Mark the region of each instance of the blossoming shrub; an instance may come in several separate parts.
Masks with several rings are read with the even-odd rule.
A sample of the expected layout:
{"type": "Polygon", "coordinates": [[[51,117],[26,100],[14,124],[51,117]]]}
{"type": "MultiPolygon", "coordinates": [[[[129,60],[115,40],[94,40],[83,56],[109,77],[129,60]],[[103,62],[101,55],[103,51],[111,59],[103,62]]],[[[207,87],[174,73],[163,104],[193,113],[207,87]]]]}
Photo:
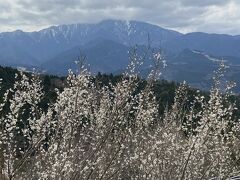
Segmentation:
{"type": "MultiPolygon", "coordinates": [[[[90,73],[85,70],[76,75],[70,71],[67,80],[67,85],[62,92],[57,91],[58,97],[56,102],[49,105],[48,111],[44,111],[38,106],[44,96],[39,78],[36,74],[29,78],[22,73],[21,80],[15,82],[14,88],[7,91],[4,97],[4,101],[1,105],[1,110],[10,104],[8,114],[3,114],[1,118],[0,138],[0,156],[1,170],[0,179],[65,179],[152,179],[205,179],[213,177],[225,178],[240,170],[238,162],[240,158],[240,142],[239,138],[240,124],[238,120],[234,119],[233,113],[236,107],[228,101],[231,86],[227,86],[227,91],[221,91],[220,76],[225,66],[221,65],[219,70],[214,77],[214,84],[210,92],[210,99],[206,100],[199,92],[190,106],[186,106],[187,102],[188,87],[184,82],[176,91],[174,103],[170,108],[166,108],[164,115],[160,116],[158,111],[159,107],[153,89],[154,82],[159,74],[158,70],[151,71],[146,87],[139,91],[139,79],[131,62],[129,70],[116,85],[111,84],[102,87],[95,84],[90,73]]],[[[162,61],[161,57],[159,53],[154,56],[157,64],[162,61]]]]}

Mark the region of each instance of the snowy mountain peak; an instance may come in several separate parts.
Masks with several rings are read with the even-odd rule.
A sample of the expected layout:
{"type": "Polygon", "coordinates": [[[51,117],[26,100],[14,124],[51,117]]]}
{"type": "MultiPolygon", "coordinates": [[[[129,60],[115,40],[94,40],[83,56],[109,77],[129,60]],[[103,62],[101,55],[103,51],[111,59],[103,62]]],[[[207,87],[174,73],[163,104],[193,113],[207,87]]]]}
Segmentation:
{"type": "MultiPolygon", "coordinates": [[[[48,28],[33,32],[24,32],[20,30],[4,33],[0,33],[0,62],[6,62],[10,65],[15,64],[19,65],[30,64],[36,65],[36,62],[42,63],[48,61],[69,50],[76,48],[78,54],[80,49],[94,47],[94,53],[100,53],[103,47],[112,47],[114,43],[122,45],[126,49],[132,46],[139,45],[140,47],[148,44],[148,37],[150,37],[151,46],[157,48],[162,48],[165,54],[176,55],[180,53],[185,49],[196,49],[199,51],[206,52],[206,54],[201,54],[209,61],[217,61],[218,59],[212,57],[232,56],[237,58],[240,57],[240,53],[237,47],[240,47],[240,37],[236,36],[235,38],[219,35],[214,35],[203,33],[192,33],[188,35],[184,35],[175,31],[165,29],[155,25],[144,22],[129,20],[106,20],[96,23],[79,23],[75,24],[52,26],[48,28]],[[214,55],[209,57],[208,54],[214,55]]],[[[67,54],[64,59],[72,61],[71,54],[67,54]]],[[[189,56],[189,60],[192,60],[192,55],[190,52],[189,56]]],[[[121,47],[116,45],[117,52],[121,47]]],[[[104,49],[106,53],[107,55],[108,53],[107,49],[104,49]]]]}

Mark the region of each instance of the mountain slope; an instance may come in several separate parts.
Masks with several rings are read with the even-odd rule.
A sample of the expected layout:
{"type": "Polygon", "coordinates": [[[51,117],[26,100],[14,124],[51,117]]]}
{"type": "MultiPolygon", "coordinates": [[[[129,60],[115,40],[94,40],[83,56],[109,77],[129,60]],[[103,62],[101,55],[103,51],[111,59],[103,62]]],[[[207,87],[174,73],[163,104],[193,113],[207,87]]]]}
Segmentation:
{"type": "Polygon", "coordinates": [[[204,52],[218,56],[231,56],[240,57],[240,36],[233,36],[221,34],[210,34],[204,33],[197,32],[193,33],[189,33],[178,37],[174,40],[167,43],[166,47],[167,49],[171,49],[176,52],[179,52],[186,48],[194,50],[204,51],[204,52]]]}
{"type": "MultiPolygon", "coordinates": [[[[212,71],[216,69],[216,60],[221,59],[226,59],[226,62],[232,69],[228,77],[240,82],[239,74],[240,58],[240,36],[233,36],[221,34],[193,33],[183,34],[154,25],[137,21],[106,20],[95,24],[78,24],[54,26],[35,32],[24,32],[19,30],[12,32],[0,33],[0,64],[5,66],[38,67],[47,73],[60,74],[66,74],[68,69],[76,70],[77,66],[74,62],[82,52],[87,56],[87,63],[91,65],[90,70],[95,73],[99,71],[106,73],[122,72],[128,64],[128,50],[135,45],[139,45],[141,52],[149,42],[152,48],[161,48],[166,56],[168,67],[164,72],[164,78],[178,81],[187,80],[191,83],[198,86],[203,81],[208,80],[211,75],[212,71]]],[[[147,71],[150,62],[147,62],[143,68],[143,71],[147,71]]]]}
{"type": "Polygon", "coordinates": [[[24,32],[19,30],[12,32],[0,33],[0,65],[4,60],[3,56],[9,58],[11,63],[10,64],[18,64],[34,65],[45,62],[68,50],[78,46],[83,46],[99,38],[111,40],[129,47],[136,44],[141,45],[145,45],[149,42],[152,47],[160,47],[168,54],[177,54],[186,49],[205,51],[207,53],[219,56],[225,56],[240,57],[240,36],[234,36],[217,34],[197,33],[182,34],[175,31],[165,29],[158,26],[142,22],[136,21],[107,20],[94,24],[78,24],[54,26],[35,32],[24,32]],[[18,60],[10,57],[18,57],[18,60]]]}
{"type": "MultiPolygon", "coordinates": [[[[54,26],[41,30],[37,32],[24,32],[19,30],[17,31],[5,33],[0,33],[0,48],[7,45],[8,49],[5,48],[3,53],[8,54],[13,54],[15,53],[10,51],[16,49],[21,50],[22,54],[16,52],[15,56],[19,56],[19,62],[22,64],[30,62],[35,65],[37,61],[44,62],[50,59],[67,50],[77,46],[82,46],[98,38],[102,38],[114,41],[127,46],[131,46],[137,44],[146,44],[148,40],[148,35],[151,37],[152,41],[151,41],[154,46],[158,46],[160,42],[166,42],[177,37],[181,35],[180,33],[173,31],[164,29],[160,27],[153,25],[141,22],[133,21],[108,20],[95,24],[78,24],[66,25],[54,26]]],[[[4,60],[0,59],[0,64],[4,60]]]]}
{"type": "Polygon", "coordinates": [[[93,72],[99,72],[110,73],[126,67],[128,63],[128,47],[125,46],[119,43],[113,42],[115,41],[101,39],[87,44],[84,46],[77,46],[60,54],[46,62],[42,64],[42,69],[46,70],[48,73],[59,74],[67,74],[68,69],[77,70],[78,67],[75,62],[78,59],[80,55],[86,55],[87,59],[86,63],[90,65],[90,70],[93,72]]]}
{"type": "Polygon", "coordinates": [[[212,84],[212,79],[214,71],[218,69],[219,63],[223,61],[228,68],[223,78],[227,81],[235,81],[238,85],[236,91],[239,92],[240,90],[240,86],[239,88],[240,82],[240,61],[237,62],[235,58],[229,58],[223,59],[220,57],[210,55],[200,51],[196,51],[188,49],[185,49],[177,55],[168,59],[168,66],[164,69],[162,78],[179,82],[187,81],[191,86],[202,89],[209,90],[212,84]]]}

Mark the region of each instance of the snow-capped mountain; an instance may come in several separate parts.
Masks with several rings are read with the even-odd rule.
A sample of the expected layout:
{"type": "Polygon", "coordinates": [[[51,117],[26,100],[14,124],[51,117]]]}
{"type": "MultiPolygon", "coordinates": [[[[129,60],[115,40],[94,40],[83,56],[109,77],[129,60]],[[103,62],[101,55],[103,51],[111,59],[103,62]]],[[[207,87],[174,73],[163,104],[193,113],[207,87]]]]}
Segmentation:
{"type": "Polygon", "coordinates": [[[164,41],[168,41],[177,37],[181,35],[181,34],[175,31],[164,29],[158,26],[153,25],[142,22],[133,21],[109,20],[106,20],[96,24],[76,24],[55,26],[39,31],[37,35],[35,32],[35,37],[39,42],[44,41],[45,38],[50,39],[58,43],[65,42],[76,45],[80,44],[84,44],[97,38],[103,38],[113,40],[128,46],[138,44],[145,44],[147,40],[148,34],[152,37],[153,43],[159,45],[159,40],[164,41]]]}
{"type": "Polygon", "coordinates": [[[16,64],[30,64],[32,65],[44,62],[71,48],[85,44],[100,38],[114,41],[122,44],[126,46],[132,46],[136,44],[140,45],[142,44],[146,44],[148,40],[148,34],[151,38],[151,42],[153,46],[159,46],[160,43],[169,41],[181,35],[180,33],[173,31],[164,29],[160,27],[146,23],[134,21],[107,20],[96,24],[77,24],[54,26],[35,32],[24,32],[19,30],[12,32],[0,33],[0,62],[7,59],[9,65],[16,64]],[[14,58],[18,56],[18,59],[14,58]]]}
{"type": "Polygon", "coordinates": [[[20,30],[12,32],[6,32],[0,33],[0,65],[19,67],[41,67],[49,73],[62,74],[66,74],[68,68],[73,68],[77,66],[73,63],[81,52],[88,56],[88,63],[92,66],[91,70],[95,72],[99,71],[104,72],[119,72],[126,67],[128,60],[128,52],[129,48],[135,45],[142,47],[149,45],[156,48],[161,48],[166,56],[169,67],[169,72],[166,71],[165,78],[173,80],[182,80],[183,77],[191,78],[194,73],[198,75],[203,73],[208,74],[219,60],[226,59],[226,63],[235,67],[235,73],[240,65],[240,36],[234,36],[219,34],[209,34],[200,32],[184,34],[171,30],[165,29],[159,26],[137,21],[107,20],[93,24],[75,24],[54,26],[34,32],[24,32],[20,30]]]}
{"type": "Polygon", "coordinates": [[[136,45],[146,45],[148,42],[153,47],[163,48],[167,53],[176,54],[187,48],[203,51],[214,55],[227,56],[240,57],[240,37],[238,36],[220,35],[216,34],[196,33],[182,34],[175,31],[165,29],[158,26],[142,22],[134,21],[106,20],[99,23],[93,24],[77,24],[53,26],[36,32],[24,32],[19,30],[12,32],[0,33],[0,60],[1,64],[12,65],[18,64],[23,65],[37,65],[47,61],[72,48],[79,46],[83,46],[90,42],[93,42],[97,39],[103,39],[110,40],[128,47],[136,45]]]}

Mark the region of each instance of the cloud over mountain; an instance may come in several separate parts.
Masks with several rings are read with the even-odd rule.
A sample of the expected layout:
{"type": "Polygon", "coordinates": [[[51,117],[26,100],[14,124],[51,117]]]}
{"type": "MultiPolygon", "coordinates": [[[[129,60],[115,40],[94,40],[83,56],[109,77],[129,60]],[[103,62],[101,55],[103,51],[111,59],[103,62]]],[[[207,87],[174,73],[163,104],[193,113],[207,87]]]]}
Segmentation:
{"type": "Polygon", "coordinates": [[[130,20],[132,19],[144,21],[163,26],[164,27],[185,32],[199,31],[221,33],[240,34],[240,2],[237,0],[203,0],[199,1],[183,0],[162,1],[156,0],[141,0],[137,1],[129,0],[124,0],[120,1],[114,0],[109,1],[105,0],[90,0],[43,0],[39,1],[33,0],[0,0],[0,31],[9,31],[17,29],[21,29],[29,31],[33,30],[37,30],[50,25],[77,23],[87,22],[91,23],[100,21],[104,19],[123,19],[130,20]]]}

